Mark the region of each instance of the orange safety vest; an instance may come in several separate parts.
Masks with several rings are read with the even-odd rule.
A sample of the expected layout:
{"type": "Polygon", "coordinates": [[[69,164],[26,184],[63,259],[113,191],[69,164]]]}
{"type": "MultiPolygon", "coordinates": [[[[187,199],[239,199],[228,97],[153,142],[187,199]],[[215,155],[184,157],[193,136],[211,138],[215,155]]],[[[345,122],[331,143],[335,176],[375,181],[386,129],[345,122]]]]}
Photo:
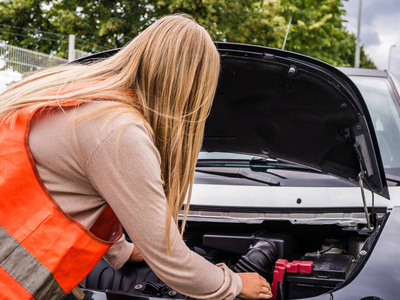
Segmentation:
{"type": "MultiPolygon", "coordinates": [[[[39,177],[28,143],[28,135],[32,118],[38,109],[42,109],[55,104],[45,104],[41,106],[35,105],[24,107],[20,112],[13,127],[7,121],[0,125],[0,299],[61,299],[82,281],[103,256],[114,242],[119,239],[122,233],[122,228],[110,205],[105,209],[90,231],[67,215],[54,200],[39,177]]],[[[79,101],[63,104],[63,106],[80,105],[79,101]]]]}

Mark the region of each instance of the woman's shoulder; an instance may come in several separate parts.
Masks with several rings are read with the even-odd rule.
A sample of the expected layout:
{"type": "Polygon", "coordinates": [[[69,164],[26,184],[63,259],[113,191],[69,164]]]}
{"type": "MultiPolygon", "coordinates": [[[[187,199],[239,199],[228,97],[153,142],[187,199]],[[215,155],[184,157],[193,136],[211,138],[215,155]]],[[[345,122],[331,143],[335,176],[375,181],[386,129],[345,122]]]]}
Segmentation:
{"type": "Polygon", "coordinates": [[[71,114],[70,118],[72,126],[78,133],[84,133],[102,139],[114,133],[118,133],[122,130],[129,128],[132,133],[136,131],[144,131],[151,139],[151,132],[149,132],[147,124],[143,117],[135,109],[114,101],[90,101],[78,106],[74,110],[71,114]]]}
{"type": "Polygon", "coordinates": [[[91,122],[104,122],[117,125],[121,123],[127,123],[125,122],[136,123],[144,123],[144,120],[140,113],[133,108],[127,105],[116,101],[106,100],[99,100],[97,101],[91,101],[85,102],[80,105],[76,106],[73,114],[77,121],[83,121],[86,119],[91,122]]]}
{"type": "Polygon", "coordinates": [[[139,112],[132,108],[114,101],[95,101],[88,102],[76,107],[69,117],[73,136],[75,136],[77,144],[84,155],[91,155],[96,148],[103,144],[111,146],[116,144],[121,145],[125,148],[133,143],[135,144],[139,143],[150,147],[154,146],[151,130],[144,119],[139,112]]]}

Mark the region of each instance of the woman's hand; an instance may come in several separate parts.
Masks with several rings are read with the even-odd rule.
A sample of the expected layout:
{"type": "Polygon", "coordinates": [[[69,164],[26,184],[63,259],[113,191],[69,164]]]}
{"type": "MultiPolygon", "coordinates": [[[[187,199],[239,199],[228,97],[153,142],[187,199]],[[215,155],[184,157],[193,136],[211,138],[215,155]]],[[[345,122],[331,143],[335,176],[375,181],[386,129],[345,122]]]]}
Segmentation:
{"type": "Polygon", "coordinates": [[[242,290],[238,297],[244,299],[272,299],[272,294],[270,284],[261,276],[257,273],[238,273],[242,281],[242,290]]]}
{"type": "Polygon", "coordinates": [[[129,257],[129,262],[138,262],[143,261],[143,258],[139,252],[136,247],[134,247],[133,251],[130,258],[129,257]]]}

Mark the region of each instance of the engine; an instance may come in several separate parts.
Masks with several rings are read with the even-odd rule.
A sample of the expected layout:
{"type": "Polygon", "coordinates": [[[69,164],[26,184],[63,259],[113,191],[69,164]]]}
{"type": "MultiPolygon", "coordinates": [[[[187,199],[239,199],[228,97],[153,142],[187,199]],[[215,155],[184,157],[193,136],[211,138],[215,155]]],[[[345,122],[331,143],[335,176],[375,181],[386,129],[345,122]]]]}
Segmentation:
{"type": "MultiPolygon", "coordinates": [[[[315,296],[325,293],[342,284],[354,271],[362,259],[363,252],[369,247],[374,236],[362,235],[353,231],[347,232],[336,226],[304,226],[285,224],[272,224],[255,227],[249,226],[244,230],[232,224],[219,224],[219,226],[197,223],[199,224],[189,224],[185,234],[184,239],[189,248],[213,263],[223,262],[236,272],[256,272],[267,279],[271,284],[276,299],[296,299],[315,296]],[[219,230],[215,231],[216,226],[219,230]]],[[[177,299],[192,299],[178,293],[163,283],[148,266],[145,262],[132,264],[128,262],[122,269],[114,271],[105,261],[101,261],[87,277],[85,289],[106,290],[135,296],[177,299]]]]}

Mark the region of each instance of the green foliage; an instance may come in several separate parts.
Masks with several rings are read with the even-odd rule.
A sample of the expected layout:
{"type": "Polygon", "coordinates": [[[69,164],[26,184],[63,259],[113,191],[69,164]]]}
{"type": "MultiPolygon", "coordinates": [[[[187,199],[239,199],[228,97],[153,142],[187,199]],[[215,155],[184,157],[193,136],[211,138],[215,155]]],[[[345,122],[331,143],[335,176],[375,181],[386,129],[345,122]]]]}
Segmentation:
{"type": "MultiPolygon", "coordinates": [[[[345,12],[340,1],[334,0],[326,0],[322,1],[314,0],[281,0],[281,5],[279,10],[279,14],[285,17],[286,20],[292,19],[289,36],[285,49],[291,51],[300,53],[314,57],[329,63],[335,66],[354,66],[355,36],[347,31],[343,25],[343,17],[345,12]]],[[[360,67],[376,68],[372,61],[366,56],[364,51],[362,51],[360,62],[360,67]]]]}
{"type": "Polygon", "coordinates": [[[89,52],[97,52],[122,46],[150,24],[144,16],[148,9],[144,1],[134,1],[124,0],[120,1],[108,0],[96,0],[86,1],[82,0],[56,1],[28,0],[4,0],[0,5],[0,39],[5,40],[10,44],[46,53],[54,52],[63,57],[68,57],[68,34],[76,34],[76,49],[89,52]]]}
{"type": "MultiPolygon", "coordinates": [[[[345,13],[340,0],[227,0],[111,0],[71,0],[67,1],[57,0],[50,1],[34,0],[3,0],[0,4],[0,38],[11,44],[46,53],[52,52],[66,58],[68,50],[68,34],[75,34],[77,49],[90,52],[96,52],[122,46],[161,16],[174,13],[184,13],[189,14],[209,31],[213,40],[261,45],[276,48],[282,48],[288,24],[291,18],[291,24],[285,50],[301,53],[320,59],[336,66],[352,66],[354,62],[355,37],[344,29],[342,17],[345,13]]],[[[360,66],[374,68],[376,67],[362,49],[360,66]]]]}
{"type": "Polygon", "coordinates": [[[47,37],[42,36],[32,29],[51,30],[51,26],[49,21],[44,15],[41,5],[46,3],[40,0],[31,0],[27,1],[21,0],[6,0],[0,3],[0,39],[6,41],[10,44],[43,52],[54,47],[57,42],[47,37]],[[42,43],[38,43],[38,39],[42,41],[42,43]],[[9,27],[13,25],[19,27],[9,27]]]}
{"type": "Polygon", "coordinates": [[[281,44],[285,29],[285,22],[284,18],[276,14],[279,8],[279,1],[260,1],[238,0],[237,1],[227,0],[216,1],[214,0],[166,0],[162,1],[154,1],[153,5],[158,8],[155,11],[157,17],[168,14],[177,13],[185,13],[192,16],[203,26],[208,30],[215,41],[224,41],[262,45],[273,47],[277,47],[281,44]]]}

